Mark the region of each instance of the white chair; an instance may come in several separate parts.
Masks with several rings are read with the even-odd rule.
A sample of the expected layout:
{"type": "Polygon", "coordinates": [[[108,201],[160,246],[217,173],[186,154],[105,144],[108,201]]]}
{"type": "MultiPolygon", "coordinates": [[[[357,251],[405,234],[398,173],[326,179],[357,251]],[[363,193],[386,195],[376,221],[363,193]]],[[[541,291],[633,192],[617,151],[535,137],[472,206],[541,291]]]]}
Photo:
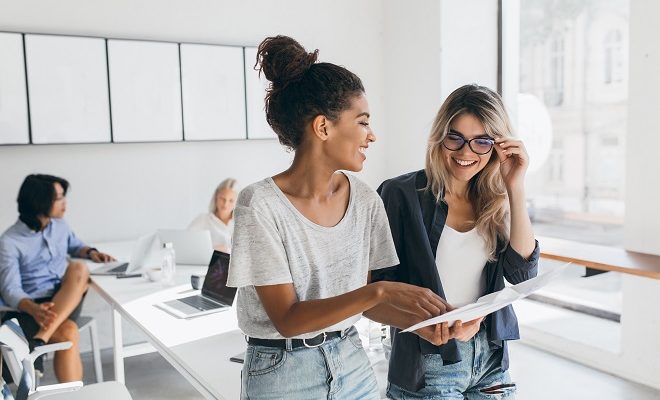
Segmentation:
{"type": "Polygon", "coordinates": [[[68,349],[72,346],[71,342],[56,343],[37,347],[31,354],[29,350],[29,346],[16,319],[11,319],[0,326],[0,347],[2,354],[13,380],[19,385],[16,395],[16,400],[36,400],[40,399],[57,400],[81,400],[85,399],[106,400],[128,400],[132,399],[125,386],[118,382],[105,382],[85,386],[79,381],[53,385],[37,386],[35,372],[33,363],[36,358],[46,353],[56,351],[68,349]]]}
{"type": "MultiPolygon", "coordinates": [[[[89,330],[91,345],[93,356],[94,368],[95,376],[97,383],[101,383],[104,379],[103,376],[102,363],[100,351],[100,343],[98,337],[97,325],[96,321],[93,317],[85,316],[78,317],[77,323],[79,331],[82,334],[85,330],[89,330]]],[[[0,319],[5,312],[14,311],[16,310],[5,304],[0,296],[0,319]]]]}

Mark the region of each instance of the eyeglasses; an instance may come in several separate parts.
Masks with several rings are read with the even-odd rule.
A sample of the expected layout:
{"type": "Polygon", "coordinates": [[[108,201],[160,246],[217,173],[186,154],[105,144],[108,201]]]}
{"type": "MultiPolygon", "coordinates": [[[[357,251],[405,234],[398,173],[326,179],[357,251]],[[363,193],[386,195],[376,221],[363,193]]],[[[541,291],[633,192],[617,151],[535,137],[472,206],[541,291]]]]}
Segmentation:
{"type": "Polygon", "coordinates": [[[485,155],[491,151],[495,143],[494,139],[483,137],[479,137],[468,140],[458,134],[450,133],[442,140],[443,146],[449,150],[454,151],[460,151],[465,145],[467,143],[470,149],[475,153],[479,155],[485,155]]]}

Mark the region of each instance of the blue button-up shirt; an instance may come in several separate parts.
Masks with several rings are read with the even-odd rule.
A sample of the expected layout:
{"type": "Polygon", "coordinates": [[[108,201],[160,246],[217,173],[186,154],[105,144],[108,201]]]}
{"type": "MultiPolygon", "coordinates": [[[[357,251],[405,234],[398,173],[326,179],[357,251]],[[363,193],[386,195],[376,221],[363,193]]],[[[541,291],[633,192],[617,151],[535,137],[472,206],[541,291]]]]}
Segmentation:
{"type": "Polygon", "coordinates": [[[20,301],[25,298],[35,299],[52,295],[55,287],[61,280],[68,264],[68,255],[77,255],[85,245],[82,241],[78,239],[63,219],[52,219],[47,227],[41,232],[36,232],[30,229],[26,224],[19,220],[0,236],[0,295],[6,304],[13,308],[17,308],[20,301]]]}

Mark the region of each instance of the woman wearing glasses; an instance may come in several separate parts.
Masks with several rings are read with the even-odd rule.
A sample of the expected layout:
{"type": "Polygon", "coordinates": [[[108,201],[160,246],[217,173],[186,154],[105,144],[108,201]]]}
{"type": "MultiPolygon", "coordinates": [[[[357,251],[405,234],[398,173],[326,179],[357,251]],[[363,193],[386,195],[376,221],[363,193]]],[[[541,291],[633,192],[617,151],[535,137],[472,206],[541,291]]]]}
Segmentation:
{"type": "MultiPolygon", "coordinates": [[[[378,190],[384,201],[400,263],[397,267],[372,272],[372,279],[403,282],[429,288],[455,307],[471,303],[483,295],[504,289],[504,279],[515,284],[536,276],[539,250],[526,209],[524,179],[529,160],[523,143],[512,137],[512,128],[500,97],[490,89],[475,85],[466,85],[453,92],[442,105],[435,119],[428,144],[425,169],[385,181],[378,190]]],[[[390,359],[388,397],[394,399],[438,398],[485,399],[497,395],[506,399],[514,398],[515,388],[507,372],[509,361],[506,341],[520,338],[514,310],[509,306],[479,319],[455,324],[450,330],[451,339],[446,343],[429,341],[417,335],[401,334],[397,328],[406,328],[398,315],[388,314],[384,307],[377,307],[364,314],[372,319],[386,321],[392,326],[392,355],[390,359]]]]}

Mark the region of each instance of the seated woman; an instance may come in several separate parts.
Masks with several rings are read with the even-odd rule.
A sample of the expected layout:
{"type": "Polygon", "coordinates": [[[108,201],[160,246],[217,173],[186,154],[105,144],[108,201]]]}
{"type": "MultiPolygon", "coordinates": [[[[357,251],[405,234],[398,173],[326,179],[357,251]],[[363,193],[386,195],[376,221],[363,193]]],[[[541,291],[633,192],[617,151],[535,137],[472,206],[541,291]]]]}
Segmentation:
{"type": "Polygon", "coordinates": [[[233,214],[237,196],[237,190],[236,179],[231,178],[227,178],[218,185],[211,200],[208,213],[201,214],[194,219],[188,227],[189,230],[206,230],[210,231],[213,245],[215,250],[229,253],[231,250],[232,236],[234,228],[234,223],[233,214]]]}

